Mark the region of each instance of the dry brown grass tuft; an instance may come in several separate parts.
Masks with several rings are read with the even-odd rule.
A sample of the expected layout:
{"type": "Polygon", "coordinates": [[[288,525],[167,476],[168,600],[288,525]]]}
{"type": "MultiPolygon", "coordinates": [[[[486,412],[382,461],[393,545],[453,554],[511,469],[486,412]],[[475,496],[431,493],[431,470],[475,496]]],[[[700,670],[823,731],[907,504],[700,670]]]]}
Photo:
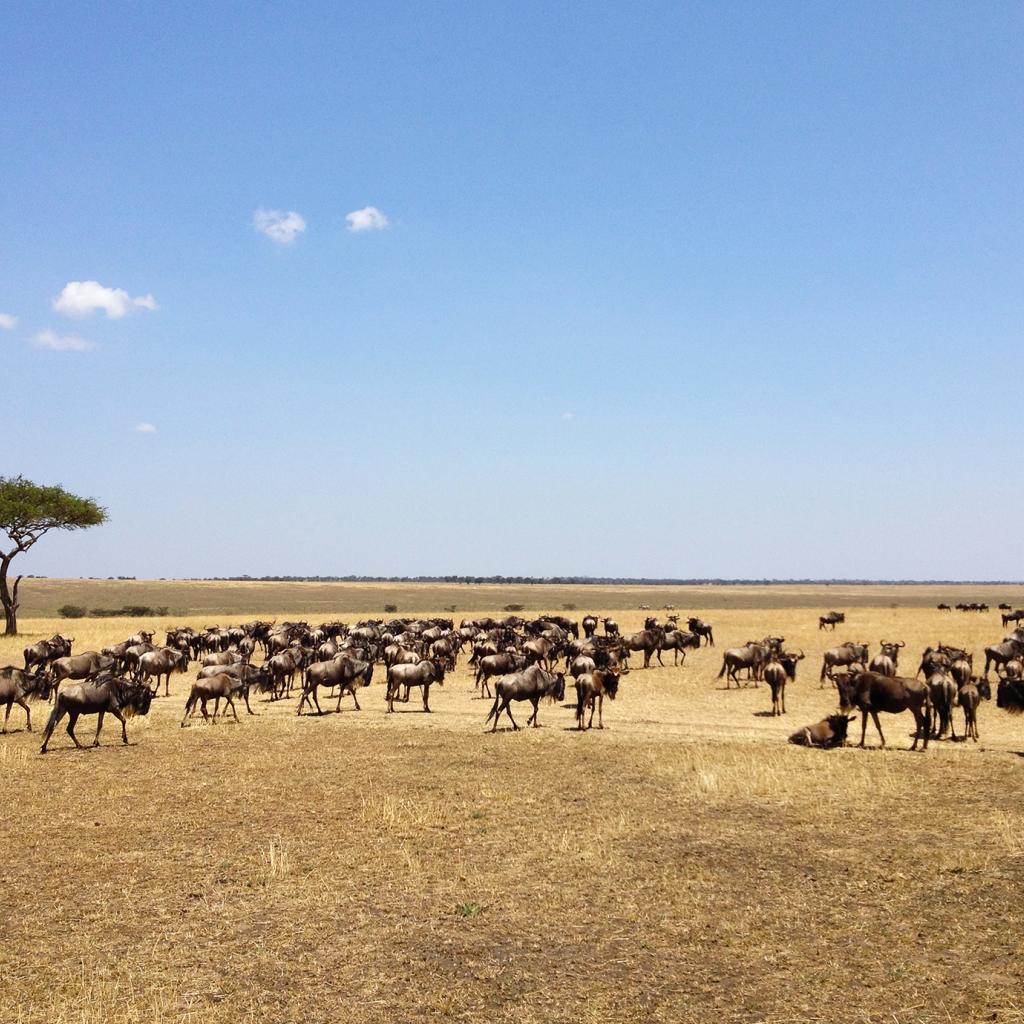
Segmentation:
{"type": "MultiPolygon", "coordinates": [[[[908,754],[910,717],[884,719],[889,747],[825,752],[789,747],[787,734],[833,710],[833,692],[817,687],[821,650],[842,639],[904,638],[909,673],[922,646],[942,639],[979,648],[1002,633],[995,618],[886,607],[856,609],[835,636],[816,631],[816,609],[721,610],[710,614],[719,646],[691,654],[685,667],[632,672],[605,711],[606,731],[576,734],[571,710],[542,704],[540,730],[483,732],[488,702],[477,699],[464,667],[432,694],[433,715],[420,714],[414,701],[387,717],[379,677],[358,712],[295,717],[294,703],[253,702],[259,716],[212,727],[178,728],[187,681],[172,677],[172,699],[158,698],[149,717],[128,723],[132,746],[123,749],[109,723],[99,751],[75,752],[61,733],[45,759],[36,754],[45,711],[36,705],[37,733],[14,732],[0,741],[0,773],[7,800],[1,821],[0,1020],[29,1024],[225,1024],[229,1022],[588,1021],[942,1022],[985,1020],[1020,1023],[1024,927],[1019,881],[1024,873],[1024,798],[1021,723],[985,704],[980,713],[981,744],[933,743],[926,754],[908,754]],[[782,719],[771,719],[766,687],[724,690],[716,677],[724,647],[776,631],[808,653],[782,719]]],[[[100,647],[144,623],[84,621],[73,626],[78,648],[100,647]]],[[[0,642],[0,661],[20,661],[21,640],[0,642]]],[[[67,623],[38,619],[24,624],[36,636],[67,623]]],[[[640,626],[641,612],[615,613],[625,629],[640,626]]],[[[838,604],[831,590],[820,593],[819,609],[838,604]]]]}

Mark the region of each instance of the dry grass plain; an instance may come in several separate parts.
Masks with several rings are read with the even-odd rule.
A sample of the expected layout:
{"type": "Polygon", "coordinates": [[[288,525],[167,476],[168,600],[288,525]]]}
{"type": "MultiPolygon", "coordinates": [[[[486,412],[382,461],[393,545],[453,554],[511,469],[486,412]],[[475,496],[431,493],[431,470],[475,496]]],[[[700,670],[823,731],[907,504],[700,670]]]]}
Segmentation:
{"type": "MultiPolygon", "coordinates": [[[[712,620],[718,647],[690,653],[685,667],[633,671],[606,712],[606,730],[576,734],[570,709],[542,705],[540,730],[484,734],[487,703],[476,698],[465,666],[432,694],[432,716],[410,705],[387,717],[379,669],[360,711],[296,718],[295,703],[252,702],[259,716],[234,724],[178,726],[188,683],[178,675],[146,719],[130,721],[128,749],[108,722],[101,749],[79,753],[61,732],[47,757],[37,755],[45,708],[35,704],[36,734],[27,734],[18,708],[0,750],[5,809],[0,824],[0,1021],[27,1024],[471,1021],[857,1022],[1024,1021],[1024,723],[984,704],[978,745],[935,741],[924,754],[909,754],[910,715],[883,719],[890,750],[807,751],[786,745],[787,734],[833,710],[834,696],[816,682],[822,649],[840,640],[904,639],[911,673],[921,648],[942,639],[979,650],[1003,634],[997,615],[944,614],[889,594],[853,610],[835,636],[817,631],[816,611],[844,604],[823,587],[816,605],[732,608],[704,587],[705,602],[682,607],[712,620]],[[716,679],[723,648],[772,631],[807,653],[783,719],[771,719],[765,687],[725,691],[716,679]]],[[[0,641],[0,663],[18,663],[25,641],[63,627],[81,650],[119,640],[145,620],[25,620],[23,638],[0,641]]],[[[640,627],[643,613],[614,611],[623,628],[640,627]]],[[[174,622],[206,625],[204,614],[174,622]]]]}

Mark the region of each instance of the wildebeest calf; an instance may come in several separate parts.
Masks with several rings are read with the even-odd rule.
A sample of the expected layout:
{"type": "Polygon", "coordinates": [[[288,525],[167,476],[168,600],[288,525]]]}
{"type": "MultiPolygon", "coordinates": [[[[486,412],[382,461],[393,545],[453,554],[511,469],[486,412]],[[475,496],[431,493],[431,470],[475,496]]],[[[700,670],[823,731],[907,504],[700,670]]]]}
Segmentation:
{"type": "Polygon", "coordinates": [[[810,726],[806,726],[789,736],[789,742],[793,744],[828,749],[845,746],[849,722],[855,721],[856,715],[848,716],[840,714],[834,714],[810,726]]]}

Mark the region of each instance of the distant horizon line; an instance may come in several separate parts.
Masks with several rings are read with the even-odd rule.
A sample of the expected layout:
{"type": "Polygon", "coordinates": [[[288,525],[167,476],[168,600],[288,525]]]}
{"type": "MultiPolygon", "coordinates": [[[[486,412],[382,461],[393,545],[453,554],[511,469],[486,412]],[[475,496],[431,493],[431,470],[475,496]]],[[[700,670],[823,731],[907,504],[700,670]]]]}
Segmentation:
{"type": "Polygon", "coordinates": [[[898,586],[1022,586],[1024,581],[1019,580],[887,579],[826,577],[814,578],[727,578],[721,577],[675,578],[567,576],[538,577],[534,576],[421,575],[411,576],[355,575],[254,575],[171,577],[104,576],[53,576],[38,574],[26,574],[25,579],[110,581],[121,582],[183,582],[354,583],[409,583],[475,585],[560,586],[572,585],[587,586],[739,586],[836,585],[859,586],[881,585],[898,586]]]}

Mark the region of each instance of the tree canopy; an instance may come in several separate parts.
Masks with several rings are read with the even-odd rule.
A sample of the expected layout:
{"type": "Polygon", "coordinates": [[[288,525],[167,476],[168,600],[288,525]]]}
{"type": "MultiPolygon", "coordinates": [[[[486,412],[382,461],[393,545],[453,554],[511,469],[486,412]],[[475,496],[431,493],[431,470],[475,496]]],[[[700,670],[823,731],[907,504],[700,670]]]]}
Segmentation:
{"type": "Polygon", "coordinates": [[[59,485],[38,485],[20,476],[0,478],[0,527],[15,545],[9,552],[0,552],[10,557],[31,547],[43,534],[53,529],[81,529],[102,524],[108,519],[107,510],[92,499],[72,494],[59,485]]]}

